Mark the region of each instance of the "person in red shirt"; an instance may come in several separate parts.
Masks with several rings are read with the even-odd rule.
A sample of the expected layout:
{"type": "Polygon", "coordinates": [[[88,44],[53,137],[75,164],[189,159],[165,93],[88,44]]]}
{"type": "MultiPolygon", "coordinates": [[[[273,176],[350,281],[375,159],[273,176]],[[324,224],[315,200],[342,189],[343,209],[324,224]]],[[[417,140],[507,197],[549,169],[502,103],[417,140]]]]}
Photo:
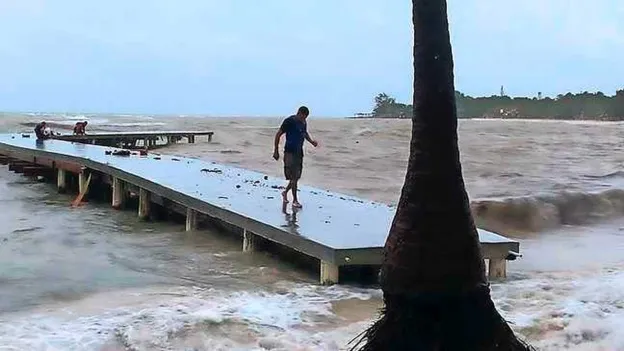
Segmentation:
{"type": "Polygon", "coordinates": [[[89,122],[85,121],[83,122],[77,122],[74,127],[74,135],[82,135],[86,134],[86,127],[88,123],[89,122]]]}

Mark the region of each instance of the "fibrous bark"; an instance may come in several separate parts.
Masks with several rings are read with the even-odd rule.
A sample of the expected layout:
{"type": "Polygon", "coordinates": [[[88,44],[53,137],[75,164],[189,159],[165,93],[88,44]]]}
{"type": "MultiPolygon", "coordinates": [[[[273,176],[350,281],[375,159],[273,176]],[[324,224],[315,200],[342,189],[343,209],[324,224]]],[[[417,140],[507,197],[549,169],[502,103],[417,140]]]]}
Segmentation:
{"type": "Polygon", "coordinates": [[[414,83],[412,133],[407,173],[397,209],[384,250],[384,259],[380,276],[385,306],[379,320],[363,333],[353,349],[363,350],[530,350],[529,346],[519,340],[497,311],[491,299],[477,231],[471,213],[462,175],[458,144],[453,62],[445,0],[413,0],[414,46],[414,83]]]}

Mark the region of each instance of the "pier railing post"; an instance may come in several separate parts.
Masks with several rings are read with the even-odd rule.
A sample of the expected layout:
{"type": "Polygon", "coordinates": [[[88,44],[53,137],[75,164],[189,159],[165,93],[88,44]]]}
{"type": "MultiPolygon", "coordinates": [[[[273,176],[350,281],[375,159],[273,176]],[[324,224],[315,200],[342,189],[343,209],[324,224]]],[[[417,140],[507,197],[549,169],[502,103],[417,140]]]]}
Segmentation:
{"type": "Polygon", "coordinates": [[[338,283],[339,279],[339,268],[337,265],[324,261],[320,261],[320,283],[324,285],[332,285],[338,283]]]}
{"type": "Polygon", "coordinates": [[[124,207],[125,201],[125,186],[123,180],[113,176],[112,187],[112,207],[115,209],[120,209],[124,207]]]}
{"type": "Polygon", "coordinates": [[[243,252],[251,252],[255,250],[254,235],[254,234],[244,229],[243,232],[243,252]]]}
{"type": "Polygon", "coordinates": [[[149,191],[145,190],[146,189],[141,188],[139,192],[139,198],[138,217],[143,220],[145,220],[149,218],[150,212],[150,202],[151,200],[149,191]]]}
{"type": "Polygon", "coordinates": [[[495,259],[490,257],[489,262],[488,271],[489,269],[488,275],[490,280],[500,279],[504,279],[507,275],[506,268],[506,258],[499,258],[495,259]]]}
{"type": "Polygon", "coordinates": [[[58,192],[61,193],[65,193],[67,190],[67,172],[63,169],[57,169],[57,184],[58,192]]]}
{"type": "Polygon", "coordinates": [[[197,212],[191,208],[187,208],[186,217],[186,231],[193,231],[197,229],[197,212]]]}

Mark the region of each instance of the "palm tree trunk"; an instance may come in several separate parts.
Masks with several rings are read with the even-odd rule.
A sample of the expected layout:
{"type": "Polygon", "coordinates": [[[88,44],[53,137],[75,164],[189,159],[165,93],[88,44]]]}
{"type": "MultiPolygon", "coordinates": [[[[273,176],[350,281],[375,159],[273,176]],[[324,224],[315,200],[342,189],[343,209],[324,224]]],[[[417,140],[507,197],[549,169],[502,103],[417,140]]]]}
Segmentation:
{"type": "Polygon", "coordinates": [[[528,346],[516,338],[513,332],[497,311],[491,299],[477,232],[470,210],[468,197],[465,189],[459,155],[452,52],[449,35],[446,0],[413,0],[414,48],[414,111],[408,168],[398,207],[386,242],[381,277],[385,307],[379,320],[363,333],[355,348],[362,350],[528,350],[528,346]]]}

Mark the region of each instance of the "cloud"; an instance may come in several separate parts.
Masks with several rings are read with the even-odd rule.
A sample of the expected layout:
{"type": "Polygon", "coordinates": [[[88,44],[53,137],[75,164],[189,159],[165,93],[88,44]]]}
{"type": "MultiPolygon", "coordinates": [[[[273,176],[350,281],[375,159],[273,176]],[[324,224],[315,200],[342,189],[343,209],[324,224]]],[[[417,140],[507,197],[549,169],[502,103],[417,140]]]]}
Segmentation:
{"type": "MultiPolygon", "coordinates": [[[[369,108],[373,96],[380,91],[386,91],[401,100],[410,100],[412,79],[412,44],[411,3],[407,1],[355,0],[268,0],[253,2],[246,0],[186,0],[175,2],[168,0],[111,0],[103,2],[71,0],[0,0],[0,74],[5,82],[0,87],[0,105],[16,109],[89,109],[93,110],[186,113],[275,114],[282,110],[280,104],[293,105],[309,100],[321,114],[346,114],[369,108]],[[238,103],[242,98],[250,104],[238,103]]],[[[619,59],[623,54],[623,5],[614,0],[597,0],[588,4],[561,0],[540,1],[450,0],[451,27],[456,61],[456,77],[459,88],[473,94],[496,92],[502,83],[513,93],[553,92],[595,86],[607,91],[619,84],[613,72],[619,68],[619,59]]]]}
{"type": "Polygon", "coordinates": [[[567,0],[554,0],[544,1],[534,0],[512,1],[478,0],[466,1],[452,0],[450,4],[451,23],[457,66],[457,78],[460,88],[472,90],[478,94],[494,93],[502,83],[510,87],[513,94],[533,94],[539,90],[553,94],[564,91],[600,88],[612,92],[622,84],[608,72],[620,69],[619,59],[624,53],[624,20],[624,4],[616,0],[598,0],[591,2],[582,2],[567,0]]]}

